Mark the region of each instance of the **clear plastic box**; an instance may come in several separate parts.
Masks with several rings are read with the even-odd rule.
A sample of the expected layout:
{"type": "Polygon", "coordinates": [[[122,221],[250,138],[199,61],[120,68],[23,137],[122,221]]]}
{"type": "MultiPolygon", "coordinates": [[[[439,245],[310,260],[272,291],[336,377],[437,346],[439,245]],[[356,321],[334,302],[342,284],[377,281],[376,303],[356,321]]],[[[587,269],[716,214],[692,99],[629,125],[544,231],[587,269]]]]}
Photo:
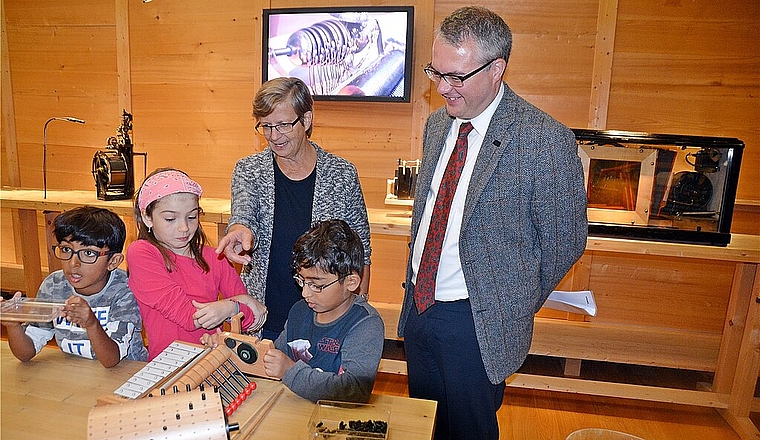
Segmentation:
{"type": "Polygon", "coordinates": [[[316,405],[309,422],[308,429],[310,439],[345,439],[368,440],[387,439],[391,412],[390,405],[363,404],[324,400],[319,400],[316,405]]]}
{"type": "Polygon", "coordinates": [[[20,298],[3,301],[0,305],[0,320],[6,321],[27,322],[49,322],[55,319],[59,314],[60,309],[64,304],[62,303],[39,301],[35,298],[20,298]]]}

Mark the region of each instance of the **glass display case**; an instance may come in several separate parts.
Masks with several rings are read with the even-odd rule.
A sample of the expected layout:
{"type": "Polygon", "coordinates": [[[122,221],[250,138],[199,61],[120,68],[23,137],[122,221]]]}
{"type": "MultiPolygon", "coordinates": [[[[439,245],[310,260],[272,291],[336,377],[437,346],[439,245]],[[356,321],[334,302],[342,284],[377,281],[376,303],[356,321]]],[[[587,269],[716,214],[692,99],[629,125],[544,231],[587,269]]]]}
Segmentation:
{"type": "Polygon", "coordinates": [[[724,246],[730,242],[730,230],[744,143],[740,139],[732,138],[574,129],[583,167],[588,200],[589,235],[724,246]]]}

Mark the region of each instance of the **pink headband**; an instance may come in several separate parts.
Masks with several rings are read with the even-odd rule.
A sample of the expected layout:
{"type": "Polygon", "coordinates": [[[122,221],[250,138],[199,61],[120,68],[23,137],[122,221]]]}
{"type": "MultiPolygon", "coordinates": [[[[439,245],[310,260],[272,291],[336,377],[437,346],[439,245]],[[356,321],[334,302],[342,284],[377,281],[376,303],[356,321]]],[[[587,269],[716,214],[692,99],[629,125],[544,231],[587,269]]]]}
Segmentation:
{"type": "Polygon", "coordinates": [[[190,193],[200,197],[202,193],[202,189],[200,185],[191,179],[185,174],[179,171],[163,171],[150,176],[143,184],[139,192],[138,198],[140,211],[144,211],[149,204],[166,196],[178,193],[190,193]]]}

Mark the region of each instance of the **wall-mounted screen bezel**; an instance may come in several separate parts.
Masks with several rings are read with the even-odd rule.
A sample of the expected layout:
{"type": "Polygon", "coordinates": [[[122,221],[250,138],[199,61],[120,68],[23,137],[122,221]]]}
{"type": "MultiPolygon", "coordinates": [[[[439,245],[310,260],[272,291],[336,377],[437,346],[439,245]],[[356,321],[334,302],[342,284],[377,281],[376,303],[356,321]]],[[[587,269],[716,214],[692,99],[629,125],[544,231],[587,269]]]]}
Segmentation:
{"type": "Polygon", "coordinates": [[[345,6],[337,7],[282,8],[263,10],[262,61],[262,82],[284,76],[295,76],[301,78],[310,87],[314,100],[376,102],[410,102],[412,80],[414,12],[414,6],[345,6]]]}

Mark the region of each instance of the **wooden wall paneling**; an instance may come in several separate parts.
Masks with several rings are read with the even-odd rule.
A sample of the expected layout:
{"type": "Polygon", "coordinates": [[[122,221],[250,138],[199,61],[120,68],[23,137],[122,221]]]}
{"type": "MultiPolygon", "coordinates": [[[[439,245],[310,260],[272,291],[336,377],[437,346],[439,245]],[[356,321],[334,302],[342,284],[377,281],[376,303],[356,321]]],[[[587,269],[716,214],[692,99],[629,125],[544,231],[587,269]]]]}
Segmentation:
{"type": "MultiPolygon", "coordinates": [[[[2,149],[2,171],[0,175],[3,185],[20,186],[20,170],[19,166],[13,94],[6,28],[5,6],[4,2],[0,2],[0,30],[1,38],[0,55],[1,63],[0,67],[2,76],[0,80],[1,86],[1,102],[0,117],[2,121],[2,132],[0,132],[0,145],[2,149]]],[[[13,245],[13,241],[18,241],[22,231],[20,212],[16,210],[3,210],[4,215],[0,219],[0,225],[3,237],[14,237],[15,240],[3,240],[2,250],[8,255],[6,259],[15,263],[21,261],[22,255],[21,248],[13,245]]],[[[40,274],[33,275],[39,279],[40,274]]]]}
{"type": "Polygon", "coordinates": [[[260,12],[265,2],[226,2],[222,8],[218,3],[170,1],[135,4],[130,8],[131,81],[135,139],[140,149],[148,152],[148,171],[158,167],[173,166],[187,172],[202,184],[206,195],[216,197],[229,197],[230,178],[235,162],[240,158],[254,152],[258,148],[251,117],[251,102],[256,84],[260,82],[260,12]]]}
{"type": "Polygon", "coordinates": [[[9,57],[5,15],[5,4],[3,1],[0,5],[0,22],[1,44],[0,48],[1,90],[0,94],[2,95],[1,102],[0,116],[2,123],[2,132],[0,132],[0,144],[3,150],[2,185],[20,185],[20,174],[18,158],[15,119],[15,112],[13,98],[13,91],[11,79],[11,71],[9,57]]]}
{"type": "Polygon", "coordinates": [[[737,204],[735,205],[732,219],[731,230],[732,233],[755,235],[760,235],[760,201],[746,200],[737,200],[737,204]]]}
{"type": "Polygon", "coordinates": [[[41,23],[31,24],[28,17],[18,13],[19,2],[6,2],[6,8],[14,10],[14,15],[7,14],[9,47],[14,79],[13,90],[16,112],[16,120],[22,186],[40,188],[42,181],[42,132],[45,121],[52,116],[73,116],[86,120],[86,126],[57,121],[48,126],[48,187],[53,188],[95,189],[90,172],[92,155],[114,131],[116,119],[116,92],[115,35],[113,23],[113,4],[101,4],[97,10],[86,11],[70,6],[83,16],[92,16],[95,23],[66,25],[59,24],[58,9],[52,7],[50,18],[40,18],[41,23]],[[76,157],[77,153],[66,151],[77,148],[92,148],[82,157],[76,157]],[[110,23],[102,23],[101,11],[111,13],[110,23]],[[21,24],[12,21],[12,17],[18,17],[21,24]]]}
{"type": "Polygon", "coordinates": [[[370,301],[400,305],[403,298],[403,285],[405,278],[409,249],[408,245],[409,241],[408,237],[377,234],[372,234],[372,260],[370,286],[370,301]]]}
{"type": "Polygon", "coordinates": [[[409,159],[412,146],[411,125],[413,118],[413,105],[405,103],[382,104],[378,103],[342,103],[318,101],[315,105],[315,124],[312,139],[323,148],[352,162],[356,166],[361,178],[365,200],[369,207],[383,207],[386,194],[386,180],[393,177],[398,158],[409,159]],[[376,113],[384,116],[376,118],[369,118],[365,115],[376,113]]]}
{"type": "Polygon", "coordinates": [[[760,56],[760,43],[757,37],[760,33],[760,2],[730,1],[718,4],[705,0],[689,2],[666,2],[662,3],[620,2],[619,9],[607,128],[650,132],[738,137],[746,142],[737,198],[757,201],[760,196],[760,133],[756,128],[760,113],[760,56]]]}
{"type": "MultiPolygon", "coordinates": [[[[113,38],[107,31],[109,20],[97,12],[114,11],[106,5],[86,5],[91,13],[83,14],[76,7],[48,1],[31,4],[23,2],[3,2],[4,15],[3,20],[5,46],[3,56],[13,67],[13,89],[9,79],[3,92],[4,99],[14,103],[14,118],[15,130],[6,132],[14,135],[17,155],[15,159],[18,179],[12,184],[23,185],[34,182],[41,188],[41,161],[42,127],[49,116],[75,116],[85,118],[78,110],[92,107],[91,101],[105,98],[114,88],[107,86],[88,96],[90,86],[99,81],[97,65],[107,63],[102,44],[113,38]],[[74,16],[93,18],[96,24],[84,22],[74,16]],[[45,100],[44,106],[31,105],[36,100],[45,100]],[[70,51],[75,54],[70,57],[60,55],[70,51]]],[[[40,250],[2,244],[3,260],[19,261],[9,257],[9,248],[23,255],[24,290],[31,296],[35,295],[42,278],[40,267],[40,250]]],[[[18,217],[11,215],[14,220],[14,235],[27,234],[39,234],[40,224],[36,211],[19,210],[18,217]]],[[[3,172],[7,172],[13,164],[4,156],[3,172]]],[[[75,187],[80,179],[68,179],[68,187],[75,187]]],[[[54,186],[59,183],[53,176],[48,182],[54,186]]],[[[91,162],[90,156],[85,163],[91,162]]]]}
{"type": "MultiPolygon", "coordinates": [[[[92,138],[92,130],[87,134],[87,121],[85,125],[54,121],[48,125],[47,160],[47,189],[72,189],[96,191],[95,182],[91,173],[93,156],[99,150],[105,150],[107,136],[91,141],[75,141],[70,144],[64,139],[75,139],[81,136],[78,132],[82,132],[82,137],[92,138]]],[[[42,162],[42,153],[28,150],[23,152],[22,158],[30,162],[42,162]]],[[[40,166],[39,172],[32,175],[32,183],[24,187],[42,188],[43,173],[40,166]]],[[[115,135],[115,129],[118,119],[112,117],[114,129],[111,135],[115,135]]],[[[114,109],[117,103],[113,102],[114,109]]]]}
{"type": "Polygon", "coordinates": [[[69,2],[63,2],[56,0],[36,0],[32,2],[28,1],[4,0],[8,7],[6,12],[8,21],[20,26],[95,26],[112,25],[114,20],[114,3],[100,0],[80,0],[73,4],[69,2]]]}
{"type": "Polygon", "coordinates": [[[595,43],[593,78],[589,111],[589,128],[602,130],[606,128],[607,114],[614,47],[615,31],[617,19],[618,0],[613,0],[599,2],[599,9],[597,23],[597,33],[595,43]]]}
{"type": "Polygon", "coordinates": [[[129,37],[129,4],[128,0],[115,0],[115,17],[116,35],[117,73],[118,85],[117,89],[119,108],[130,113],[132,112],[131,97],[131,84],[130,80],[131,72],[129,37]]]}
{"type": "Polygon", "coordinates": [[[423,69],[430,59],[432,50],[432,37],[435,24],[435,0],[420,0],[415,5],[414,64],[413,91],[412,98],[413,112],[411,134],[411,146],[408,156],[401,159],[417,159],[422,157],[422,143],[425,122],[428,116],[434,108],[431,104],[431,94],[437,94],[423,69]]]}
{"type": "Polygon", "coordinates": [[[687,331],[713,333],[718,335],[722,332],[730,295],[734,264],[729,262],[695,259],[594,252],[589,288],[594,292],[598,310],[597,316],[589,319],[595,323],[614,323],[622,325],[639,325],[687,331]],[[663,290],[662,285],[671,285],[672,289],[663,290]]]}

